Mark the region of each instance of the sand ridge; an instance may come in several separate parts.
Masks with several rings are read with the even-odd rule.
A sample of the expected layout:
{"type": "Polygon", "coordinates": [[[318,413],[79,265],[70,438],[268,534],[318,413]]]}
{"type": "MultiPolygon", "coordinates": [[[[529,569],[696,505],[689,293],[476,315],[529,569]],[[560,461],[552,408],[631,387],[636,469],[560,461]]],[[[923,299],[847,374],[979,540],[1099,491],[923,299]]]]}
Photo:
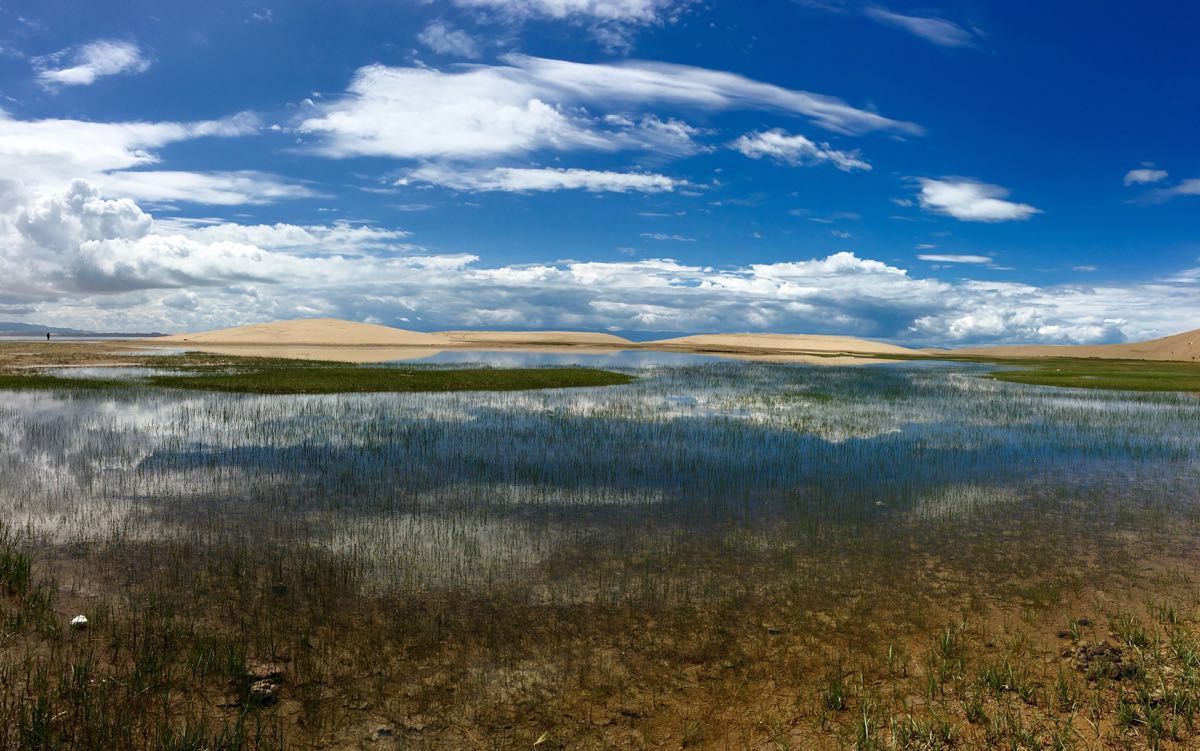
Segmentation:
{"type": "Polygon", "coordinates": [[[708,334],[637,343],[613,334],[594,332],[548,331],[448,331],[427,333],[329,318],[312,318],[250,325],[205,332],[178,334],[147,340],[146,344],[186,347],[221,354],[334,360],[352,362],[380,362],[430,356],[438,351],[455,349],[608,352],[632,349],[707,354],[784,362],[811,362],[841,364],[866,361],[852,356],[888,354],[919,355],[919,351],[854,337],[782,334],[708,334]]]}
{"type": "Polygon", "coordinates": [[[1032,357],[1067,357],[1167,361],[1200,361],[1200,329],[1142,342],[1102,345],[1026,345],[968,348],[949,351],[950,355],[975,355],[993,357],[1027,358],[1032,357]]]}
{"type": "Polygon", "coordinates": [[[256,324],[205,332],[180,334],[145,340],[146,345],[179,346],[222,354],[333,360],[351,362],[380,362],[429,356],[445,350],[507,350],[591,352],[600,353],[631,349],[702,354],[782,362],[821,362],[832,365],[864,360],[864,356],[982,356],[1002,358],[1065,357],[1189,361],[1200,361],[1200,329],[1145,342],[1107,345],[1038,345],[943,349],[915,349],[849,336],[793,334],[724,333],[693,335],[638,343],[609,333],[560,331],[447,331],[428,333],[325,317],[256,324]]]}

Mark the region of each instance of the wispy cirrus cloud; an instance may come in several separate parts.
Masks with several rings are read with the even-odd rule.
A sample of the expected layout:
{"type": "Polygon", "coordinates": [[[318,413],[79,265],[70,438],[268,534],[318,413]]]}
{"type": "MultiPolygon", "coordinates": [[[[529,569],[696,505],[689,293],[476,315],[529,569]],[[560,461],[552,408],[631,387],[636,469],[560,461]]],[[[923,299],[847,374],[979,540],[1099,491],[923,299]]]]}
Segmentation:
{"type": "Polygon", "coordinates": [[[418,41],[434,52],[445,55],[453,55],[460,58],[473,59],[480,57],[481,53],[480,45],[473,36],[442,21],[438,20],[427,25],[418,36],[418,41]]]}
{"type": "Polygon", "coordinates": [[[842,151],[834,149],[827,143],[817,143],[801,135],[791,135],[781,129],[774,129],[769,131],[749,133],[738,138],[730,147],[753,159],[767,158],[795,166],[806,166],[823,163],[831,164],[843,171],[863,170],[870,171],[871,165],[861,158],[858,151],[842,151]]]}
{"type": "Polygon", "coordinates": [[[160,170],[159,150],[176,143],[205,138],[235,138],[257,134],[260,126],[257,117],[247,112],[216,120],[188,122],[97,122],[65,119],[17,120],[0,109],[0,178],[20,182],[33,191],[62,188],[74,179],[84,179],[104,189],[106,193],[156,203],[194,203],[220,205],[263,204],[318,195],[310,186],[269,173],[255,170],[207,171],[160,170]]]}
{"type": "Polygon", "coordinates": [[[933,44],[949,48],[975,47],[978,43],[982,34],[978,29],[935,15],[901,13],[878,4],[864,3],[854,0],[792,0],[797,4],[811,9],[838,14],[859,14],[879,24],[902,30],[933,44]]]}
{"type": "Polygon", "coordinates": [[[1024,221],[1042,211],[1032,205],[1006,200],[1011,192],[1003,187],[965,178],[948,177],[939,179],[918,178],[920,189],[918,199],[921,207],[928,211],[952,217],[962,221],[985,222],[1024,221]]]}
{"type": "Polygon", "coordinates": [[[201,138],[229,138],[250,135],[259,131],[258,117],[244,113],[216,120],[188,122],[99,122],[65,119],[19,120],[0,109],[0,174],[9,179],[21,180],[33,185],[48,183],[63,184],[76,177],[89,178],[104,172],[149,167],[161,161],[156,151],[171,144],[201,138]]]}
{"type": "Polygon", "coordinates": [[[649,26],[659,26],[675,22],[696,0],[452,0],[453,4],[460,8],[478,11],[485,16],[480,20],[486,21],[495,18],[510,22],[521,22],[538,19],[556,20],[589,26],[597,39],[608,48],[625,49],[630,48],[635,30],[649,26]]]}
{"type": "Polygon", "coordinates": [[[876,130],[913,134],[922,132],[919,126],[855,107],[833,97],[783,88],[727,72],[670,64],[632,61],[613,64],[592,64],[510,55],[504,65],[480,65],[452,71],[372,65],[358,70],[345,96],[318,106],[318,112],[301,120],[297,131],[317,139],[311,148],[328,157],[383,156],[405,159],[474,159],[522,154],[540,150],[617,150],[660,145],[666,136],[685,143],[695,134],[689,129],[642,128],[625,114],[629,108],[661,105],[704,110],[763,110],[807,117],[818,126],[841,133],[858,134],[876,130]]]}
{"type": "Polygon", "coordinates": [[[671,18],[692,2],[692,0],[453,0],[454,4],[463,8],[484,9],[511,16],[526,17],[540,17],[557,19],[588,18],[597,20],[647,24],[660,23],[671,18]]]}
{"type": "Polygon", "coordinates": [[[919,254],[918,259],[924,261],[933,263],[956,264],[990,264],[994,263],[994,259],[989,256],[962,254],[919,254]]]}
{"type": "Polygon", "coordinates": [[[463,191],[491,191],[530,192],[564,190],[582,190],[590,192],[631,192],[650,193],[669,192],[689,184],[685,181],[654,173],[631,173],[573,168],[523,168],[501,167],[479,170],[448,168],[431,164],[409,171],[399,184],[426,183],[463,191]]]}
{"type": "Polygon", "coordinates": [[[143,54],[139,46],[133,42],[110,40],[97,40],[74,48],[68,48],[49,55],[33,58],[34,67],[38,70],[37,79],[44,87],[51,88],[62,86],[84,86],[93,84],[98,79],[123,73],[142,73],[150,67],[150,62],[143,54]]]}
{"type": "Polygon", "coordinates": [[[969,47],[976,43],[977,38],[974,32],[958,24],[940,17],[901,14],[877,5],[871,5],[862,10],[865,16],[879,23],[901,29],[936,45],[947,47],[969,47]]]}
{"type": "Polygon", "coordinates": [[[1200,178],[1189,178],[1181,181],[1173,186],[1156,189],[1147,195],[1147,200],[1153,202],[1163,202],[1181,196],[1193,196],[1200,195],[1200,178]]]}
{"type": "Polygon", "coordinates": [[[1165,169],[1141,168],[1129,170],[1124,177],[1123,181],[1125,186],[1151,184],[1159,182],[1165,179],[1170,175],[1165,169]]]}
{"type": "Polygon", "coordinates": [[[147,170],[143,171],[114,171],[95,178],[97,184],[110,194],[115,194],[153,203],[193,203],[224,206],[264,204],[285,200],[316,197],[318,193],[306,185],[269,173],[251,170],[196,172],[166,170],[147,170]]]}

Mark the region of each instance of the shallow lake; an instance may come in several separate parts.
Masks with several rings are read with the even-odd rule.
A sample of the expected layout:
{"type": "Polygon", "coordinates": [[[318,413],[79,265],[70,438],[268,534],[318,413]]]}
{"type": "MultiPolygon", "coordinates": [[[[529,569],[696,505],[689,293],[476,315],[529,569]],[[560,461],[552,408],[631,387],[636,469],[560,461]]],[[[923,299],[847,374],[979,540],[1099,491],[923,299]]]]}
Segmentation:
{"type": "Polygon", "coordinates": [[[604,364],[640,373],[629,386],[549,391],[268,397],[153,390],[0,393],[0,510],[11,525],[51,544],[172,540],[309,546],[358,561],[378,588],[515,588],[534,598],[621,598],[645,587],[647,560],[670,598],[771,583],[723,579],[739,567],[774,571],[781,560],[851,570],[868,545],[903,558],[905,540],[955,540],[999,541],[1028,556],[1048,555],[1047,544],[1069,546],[1073,535],[1111,532],[1136,509],[1179,510],[1195,506],[1200,485],[1200,402],[1186,395],[1121,393],[1029,387],[986,380],[975,366],[925,363],[866,367],[821,367],[721,361],[689,355],[636,352],[592,355],[446,353],[428,362],[440,366],[485,362],[493,365],[604,364]]]}

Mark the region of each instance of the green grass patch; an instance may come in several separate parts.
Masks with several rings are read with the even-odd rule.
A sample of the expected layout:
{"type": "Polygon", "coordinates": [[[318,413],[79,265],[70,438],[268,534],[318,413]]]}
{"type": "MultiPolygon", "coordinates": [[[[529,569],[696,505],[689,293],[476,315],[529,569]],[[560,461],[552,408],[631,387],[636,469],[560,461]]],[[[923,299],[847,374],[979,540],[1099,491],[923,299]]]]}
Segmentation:
{"type": "Polygon", "coordinates": [[[1022,370],[1009,370],[990,373],[989,377],[999,380],[1017,383],[1079,388],[1144,391],[1200,392],[1200,363],[1069,358],[1034,358],[1017,360],[979,360],[983,362],[1000,363],[1019,366],[1022,370]]]}
{"type": "Polygon", "coordinates": [[[260,394],[305,394],[464,391],[476,390],[499,391],[620,385],[632,382],[633,376],[591,368],[538,368],[420,369],[316,365],[265,366],[246,370],[187,376],[157,376],[146,379],[146,384],[163,387],[260,394]]]}
{"type": "Polygon", "coordinates": [[[1010,366],[1015,369],[989,372],[985,376],[1002,381],[1034,385],[1113,390],[1186,392],[1200,393],[1200,363],[1181,361],[1126,360],[1094,358],[1013,358],[937,355],[907,355],[879,354],[869,356],[879,360],[964,362],[1010,366]]]}
{"type": "Polygon", "coordinates": [[[123,382],[112,380],[80,379],[75,378],[67,379],[34,372],[28,374],[22,373],[0,372],[0,391],[46,390],[70,388],[77,389],[104,389],[132,385],[132,382],[123,382]]]}
{"type": "Polygon", "coordinates": [[[501,391],[622,385],[635,379],[625,374],[586,367],[437,369],[359,366],[344,364],[249,358],[232,366],[205,366],[184,357],[164,359],[161,374],[137,380],[117,380],[62,378],[40,373],[0,373],[0,390],[93,389],[111,389],[155,387],[256,394],[308,394],[467,391],[501,391]],[[199,373],[172,375],[174,369],[200,369],[199,373]]]}

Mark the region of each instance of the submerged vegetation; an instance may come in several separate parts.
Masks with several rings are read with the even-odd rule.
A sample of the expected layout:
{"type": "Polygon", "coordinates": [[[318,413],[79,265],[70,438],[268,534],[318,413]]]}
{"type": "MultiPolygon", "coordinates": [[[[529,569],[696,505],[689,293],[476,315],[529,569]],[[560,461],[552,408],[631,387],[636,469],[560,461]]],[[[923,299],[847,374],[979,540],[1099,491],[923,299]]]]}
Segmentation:
{"type": "MultiPolygon", "coordinates": [[[[1186,394],[1051,390],[988,379],[984,364],[900,363],[854,368],[714,362],[625,368],[626,383],[603,388],[288,396],[143,387],[6,391],[0,406],[0,748],[259,749],[299,748],[1142,749],[1194,747],[1200,706],[1200,402],[1186,394]]],[[[190,362],[218,378],[229,362],[190,362]]]]}

